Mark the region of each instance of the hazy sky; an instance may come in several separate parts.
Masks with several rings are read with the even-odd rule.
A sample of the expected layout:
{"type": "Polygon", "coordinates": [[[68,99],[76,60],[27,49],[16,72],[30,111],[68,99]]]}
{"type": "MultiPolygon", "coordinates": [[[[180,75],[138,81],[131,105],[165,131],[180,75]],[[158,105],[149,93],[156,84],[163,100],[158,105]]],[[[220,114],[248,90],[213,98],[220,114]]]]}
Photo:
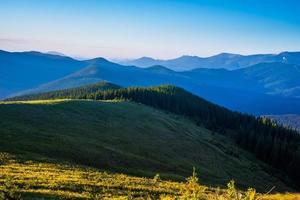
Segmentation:
{"type": "Polygon", "coordinates": [[[186,1],[181,0],[105,0],[48,0],[0,0],[0,49],[12,51],[25,51],[29,50],[48,51],[58,51],[72,56],[91,57],[100,56],[110,58],[131,58],[145,56],[160,58],[171,58],[183,55],[193,55],[206,56],[223,52],[228,52],[245,54],[262,53],[276,53],[282,51],[300,51],[300,1],[296,0],[193,0],[186,1]]]}

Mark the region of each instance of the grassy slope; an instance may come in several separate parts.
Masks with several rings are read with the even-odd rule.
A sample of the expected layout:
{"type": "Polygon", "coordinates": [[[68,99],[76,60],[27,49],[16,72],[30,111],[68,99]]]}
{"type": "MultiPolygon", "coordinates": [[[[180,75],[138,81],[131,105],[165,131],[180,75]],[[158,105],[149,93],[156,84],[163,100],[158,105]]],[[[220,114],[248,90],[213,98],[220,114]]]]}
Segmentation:
{"type": "Polygon", "coordinates": [[[135,197],[142,197],[151,194],[171,194],[179,192],[178,188],[182,185],[176,182],[164,181],[156,185],[152,179],[141,178],[123,175],[121,174],[111,174],[91,168],[84,168],[79,166],[75,166],[54,164],[29,162],[21,163],[14,161],[10,159],[5,165],[0,165],[0,171],[6,178],[0,176],[0,186],[3,181],[13,180],[13,184],[18,186],[17,192],[21,193],[22,198],[27,199],[37,198],[54,199],[58,199],[62,197],[76,199],[95,199],[97,194],[98,199],[110,199],[119,197],[126,197],[130,194],[135,197]]]}
{"type": "Polygon", "coordinates": [[[143,105],[127,102],[113,102],[85,101],[73,100],[69,101],[63,100],[53,101],[49,100],[23,103],[19,102],[7,102],[0,104],[0,151],[19,156],[22,160],[37,160],[41,162],[70,162],[93,167],[142,176],[152,176],[156,173],[160,173],[162,177],[178,179],[182,179],[189,175],[193,165],[198,169],[201,182],[207,185],[223,185],[233,178],[242,187],[254,186],[261,191],[265,191],[275,184],[278,190],[290,190],[282,182],[266,173],[264,169],[269,169],[247,153],[239,149],[228,139],[217,134],[213,134],[207,130],[196,126],[188,120],[178,116],[165,113],[143,105]]]}

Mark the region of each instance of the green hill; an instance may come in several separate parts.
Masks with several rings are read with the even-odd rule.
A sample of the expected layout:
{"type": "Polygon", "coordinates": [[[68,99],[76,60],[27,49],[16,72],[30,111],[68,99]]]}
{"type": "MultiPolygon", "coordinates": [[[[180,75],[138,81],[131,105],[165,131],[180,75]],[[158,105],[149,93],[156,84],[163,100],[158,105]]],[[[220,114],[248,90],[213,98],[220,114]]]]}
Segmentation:
{"type": "Polygon", "coordinates": [[[128,100],[147,105],[169,112],[183,116],[188,118],[198,125],[234,140],[237,145],[253,154],[259,159],[280,170],[289,176],[294,182],[294,184],[299,186],[300,176],[298,172],[300,165],[300,135],[295,131],[283,127],[266,118],[256,118],[252,116],[234,112],[211,103],[178,87],[166,85],[165,86],[149,87],[138,87],[115,89],[111,89],[89,93],[89,92],[77,94],[76,89],[66,95],[64,91],[59,91],[16,97],[11,100],[31,100],[54,99],[60,98],[69,99],[83,99],[106,100],[128,100]]]}
{"type": "Polygon", "coordinates": [[[120,101],[63,100],[46,100],[48,101],[16,102],[4,102],[0,104],[0,132],[1,136],[0,145],[0,151],[13,155],[22,162],[30,160],[35,162],[48,163],[73,163],[116,172],[122,172],[135,175],[153,177],[155,173],[160,173],[163,179],[182,180],[191,173],[192,165],[196,167],[202,184],[215,186],[219,185],[224,186],[231,178],[237,181],[239,187],[244,188],[254,186],[260,191],[266,191],[275,184],[277,190],[287,191],[291,189],[284,183],[273,175],[276,171],[259,161],[252,155],[237,147],[233,141],[227,137],[220,135],[198,126],[187,118],[158,110],[150,107],[135,103],[120,101]]]}

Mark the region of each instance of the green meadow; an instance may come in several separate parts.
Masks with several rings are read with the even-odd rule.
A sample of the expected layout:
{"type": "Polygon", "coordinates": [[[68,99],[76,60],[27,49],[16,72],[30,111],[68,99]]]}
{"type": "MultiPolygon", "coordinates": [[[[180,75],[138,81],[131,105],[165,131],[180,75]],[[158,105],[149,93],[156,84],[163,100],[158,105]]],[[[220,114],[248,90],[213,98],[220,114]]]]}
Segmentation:
{"type": "Polygon", "coordinates": [[[1,155],[0,176],[2,184],[7,183],[7,188],[11,188],[16,194],[20,194],[22,198],[50,198],[107,199],[118,198],[124,199],[137,198],[150,198],[154,199],[165,198],[182,198],[193,193],[195,187],[201,198],[227,198],[227,183],[231,180],[235,180],[235,188],[241,191],[241,197],[249,187],[254,187],[260,193],[264,193],[276,185],[276,191],[294,191],[280,179],[280,173],[259,161],[250,154],[239,148],[228,138],[198,126],[187,118],[162,111],[140,104],[124,101],[63,100],[39,100],[22,102],[1,102],[0,107],[0,147],[1,155]],[[190,191],[186,178],[192,175],[192,167],[195,167],[199,181],[190,191]],[[159,181],[152,178],[159,173],[159,181]]]}

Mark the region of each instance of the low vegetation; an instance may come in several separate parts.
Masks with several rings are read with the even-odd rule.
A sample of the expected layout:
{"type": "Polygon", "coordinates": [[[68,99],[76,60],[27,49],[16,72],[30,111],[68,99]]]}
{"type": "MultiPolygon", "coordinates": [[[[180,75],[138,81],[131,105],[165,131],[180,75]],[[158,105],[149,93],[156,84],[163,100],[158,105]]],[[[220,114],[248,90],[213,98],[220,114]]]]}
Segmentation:
{"type": "Polygon", "coordinates": [[[126,200],[130,199],[177,200],[263,200],[290,200],[299,198],[298,194],[279,194],[267,195],[261,194],[250,188],[246,191],[241,191],[236,189],[234,181],[230,181],[226,187],[222,188],[213,188],[202,185],[198,178],[195,168],[194,169],[192,175],[182,182],[163,180],[156,175],[154,179],[130,176],[124,174],[110,173],[92,168],[75,165],[44,162],[24,161],[16,160],[12,155],[5,153],[1,153],[0,178],[0,199],[89,199],[122,199],[126,200]]]}

